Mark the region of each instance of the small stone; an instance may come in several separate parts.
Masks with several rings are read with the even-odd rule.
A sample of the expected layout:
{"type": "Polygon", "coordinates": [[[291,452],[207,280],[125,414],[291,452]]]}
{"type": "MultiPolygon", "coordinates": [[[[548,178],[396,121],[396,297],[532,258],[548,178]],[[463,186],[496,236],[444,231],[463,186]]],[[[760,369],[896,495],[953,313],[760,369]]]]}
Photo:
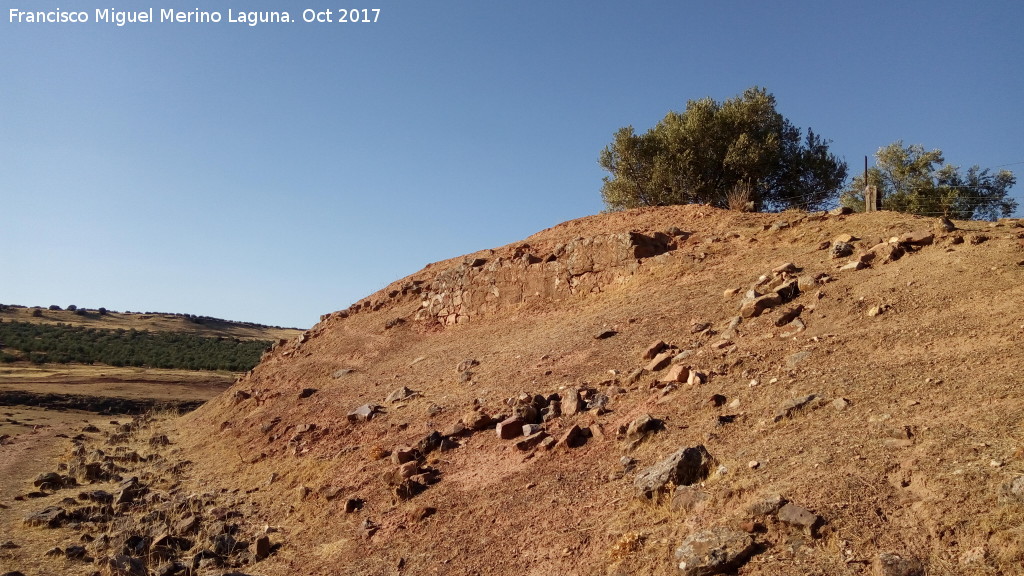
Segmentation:
{"type": "Polygon", "coordinates": [[[651,344],[644,352],[642,356],[643,360],[652,360],[661,352],[668,346],[663,340],[658,340],[651,344]]]}
{"type": "Polygon", "coordinates": [[[269,556],[271,548],[270,538],[265,535],[257,538],[252,545],[252,549],[253,557],[258,561],[263,559],[269,556]]]}
{"type": "Polygon", "coordinates": [[[582,428],[577,425],[573,425],[570,429],[566,431],[558,441],[557,444],[568,448],[573,448],[581,446],[586,443],[586,437],[582,428]]]}
{"type": "Polygon", "coordinates": [[[757,317],[766,310],[770,309],[783,303],[783,298],[777,293],[773,292],[750,300],[746,300],[741,304],[740,311],[740,315],[744,318],[757,317]]]}
{"type": "Polygon", "coordinates": [[[545,431],[541,430],[529,435],[524,438],[517,441],[514,445],[518,450],[527,451],[539,446],[549,436],[545,431]]]}
{"type": "Polygon", "coordinates": [[[635,383],[640,380],[641,377],[649,372],[644,368],[635,368],[626,378],[626,383],[631,384],[635,383]]]}
{"type": "Polygon", "coordinates": [[[724,395],[720,394],[714,394],[708,399],[708,404],[713,407],[720,407],[724,405],[727,399],[724,395]]]}
{"type": "Polygon", "coordinates": [[[618,332],[614,330],[604,330],[593,337],[599,340],[607,339],[612,337],[618,334],[618,332]]]}
{"type": "Polygon", "coordinates": [[[787,359],[787,365],[790,369],[794,367],[805,360],[811,355],[811,351],[805,350],[790,355],[787,359]]]}
{"type": "Polygon", "coordinates": [[[473,410],[463,415],[460,420],[468,429],[475,431],[485,430],[494,424],[493,419],[488,415],[478,410],[473,410]]]}
{"type": "Polygon", "coordinates": [[[820,517],[807,509],[796,505],[792,503],[787,503],[778,510],[777,517],[781,522],[806,529],[813,537],[815,528],[821,521],[820,517]]]}
{"type": "Polygon", "coordinates": [[[849,256],[854,253],[854,248],[850,243],[836,240],[833,244],[830,253],[831,258],[836,259],[849,256]]]}
{"type": "Polygon", "coordinates": [[[664,382],[685,382],[689,376],[689,368],[680,364],[676,364],[671,366],[667,373],[660,380],[664,382]]]}
{"type": "Polygon", "coordinates": [[[525,424],[522,428],[522,434],[525,436],[530,436],[538,432],[542,429],[541,425],[537,424],[525,424]]]}
{"type": "Polygon", "coordinates": [[[653,358],[649,364],[645,367],[648,371],[653,372],[661,370],[668,366],[675,354],[673,351],[666,351],[660,353],[653,358]]]}
{"type": "Polygon", "coordinates": [[[759,468],[760,466],[760,462],[755,460],[751,460],[753,461],[748,462],[748,466],[751,470],[755,470],[759,468]]]}
{"type": "Polygon", "coordinates": [[[780,327],[785,326],[797,318],[804,310],[804,305],[797,305],[788,308],[781,313],[775,320],[775,326],[780,327]]]}
{"type": "Polygon", "coordinates": [[[859,260],[854,260],[844,265],[839,268],[840,271],[855,271],[863,269],[867,266],[859,260]]]}
{"type": "Polygon", "coordinates": [[[775,274],[792,273],[798,273],[801,269],[791,262],[787,262],[776,267],[771,271],[775,274]]]}
{"type": "Polygon", "coordinates": [[[410,398],[415,394],[412,390],[404,386],[403,386],[389,393],[386,399],[386,402],[391,403],[399,402],[410,398]]]}
{"type": "Polygon", "coordinates": [[[847,399],[843,398],[838,398],[833,400],[831,404],[834,409],[838,411],[843,411],[849,407],[850,403],[847,399]]]}
{"type": "Polygon", "coordinates": [[[307,398],[315,394],[319,390],[315,388],[303,388],[300,392],[298,396],[300,399],[307,398]]]}
{"type": "Polygon", "coordinates": [[[694,386],[699,385],[705,384],[707,381],[707,375],[704,373],[699,371],[691,370],[689,373],[687,380],[687,384],[694,386]]]}
{"type": "Polygon", "coordinates": [[[805,407],[818,397],[816,394],[810,394],[808,395],[792,399],[784,403],[775,414],[773,417],[773,422],[778,422],[792,415],[805,407]]]}
{"type": "Polygon", "coordinates": [[[874,572],[876,576],[925,576],[925,571],[920,561],[914,558],[905,558],[897,554],[881,553],[876,559],[874,566],[874,572]]]}
{"type": "Polygon", "coordinates": [[[356,422],[363,422],[371,420],[374,417],[381,411],[381,407],[374,404],[365,404],[348,413],[347,418],[349,421],[356,422]]]}
{"type": "Polygon", "coordinates": [[[562,415],[571,416],[583,411],[585,405],[584,404],[579,391],[577,388],[572,387],[565,390],[560,401],[560,407],[562,415]]]}
{"type": "Polygon", "coordinates": [[[345,513],[352,513],[361,509],[364,504],[364,500],[360,498],[350,498],[346,500],[343,508],[345,513]]]}
{"type": "Polygon", "coordinates": [[[909,232],[904,234],[899,237],[899,243],[901,243],[916,246],[923,246],[932,244],[934,239],[934,235],[931,231],[919,231],[909,232]]]}
{"type": "Polygon", "coordinates": [[[746,507],[746,511],[753,516],[766,516],[776,513],[786,502],[784,498],[778,494],[772,494],[749,503],[746,507]]]}

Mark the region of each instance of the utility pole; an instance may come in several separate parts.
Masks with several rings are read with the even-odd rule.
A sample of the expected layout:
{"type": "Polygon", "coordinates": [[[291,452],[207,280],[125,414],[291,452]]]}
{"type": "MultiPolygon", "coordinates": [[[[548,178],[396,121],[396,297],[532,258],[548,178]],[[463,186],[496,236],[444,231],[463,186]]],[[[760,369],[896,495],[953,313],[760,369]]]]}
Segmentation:
{"type": "Polygon", "coordinates": [[[868,157],[865,155],[864,168],[864,182],[865,188],[864,192],[865,212],[881,211],[881,199],[876,186],[870,185],[868,183],[868,157]]]}

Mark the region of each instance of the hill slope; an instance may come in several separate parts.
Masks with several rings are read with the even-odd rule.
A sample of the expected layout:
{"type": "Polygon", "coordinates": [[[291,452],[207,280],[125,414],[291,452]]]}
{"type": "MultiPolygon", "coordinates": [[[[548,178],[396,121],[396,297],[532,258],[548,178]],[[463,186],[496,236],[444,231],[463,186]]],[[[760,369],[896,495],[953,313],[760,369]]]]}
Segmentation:
{"type": "Polygon", "coordinates": [[[1024,556],[1024,473],[1022,416],[1024,257],[1017,223],[958,222],[962,231],[934,231],[938,221],[895,214],[738,214],[695,205],[631,211],[570,221],[512,245],[435,264],[324,320],[306,334],[267,353],[258,367],[228,391],[182,420],[175,439],[194,464],[188,485],[244,493],[251,520],[280,528],[270,536],[283,547],[256,567],[262,573],[440,574],[700,574],[699,540],[727,561],[715,570],[737,569],[739,574],[1019,574],[1024,556]],[[539,424],[555,440],[520,448],[499,436],[485,418],[519,415],[534,422],[557,399],[562,413],[539,424]],[[652,342],[673,346],[674,366],[637,373],[652,342]],[[648,470],[682,448],[691,448],[679,469],[648,470]],[[850,241],[854,254],[833,258],[837,238],[850,241]],[[381,406],[368,421],[352,410],[367,403],[381,406]],[[744,293],[753,287],[765,298],[744,305],[744,293]],[[859,256],[864,269],[839,269],[859,256]],[[766,309],[736,322],[741,310],[766,309]]]}

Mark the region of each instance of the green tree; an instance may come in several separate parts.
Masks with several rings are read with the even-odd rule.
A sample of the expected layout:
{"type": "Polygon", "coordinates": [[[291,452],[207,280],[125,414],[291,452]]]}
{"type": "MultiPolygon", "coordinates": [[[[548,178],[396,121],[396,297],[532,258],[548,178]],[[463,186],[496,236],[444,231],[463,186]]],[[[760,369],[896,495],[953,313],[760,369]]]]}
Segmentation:
{"type": "Polygon", "coordinates": [[[737,97],[720,102],[707,98],[689,101],[683,113],[671,111],[655,126],[641,135],[630,126],[617,130],[611,144],[600,153],[599,164],[611,174],[603,179],[602,197],[610,210],[656,205],[702,203],[725,207],[729,204],[729,193],[738,186],[751,191],[751,200],[758,209],[817,208],[834,201],[846,180],[847,165],[828,151],[828,142],[809,129],[804,139],[801,132],[777,111],[775,97],[762,88],[753,87],[737,97]]]}
{"type": "MultiPolygon", "coordinates": [[[[928,151],[921,145],[904,146],[901,140],[879,149],[876,153],[876,165],[868,170],[868,184],[876,186],[882,197],[883,209],[929,216],[943,216],[955,219],[993,219],[1010,216],[1017,209],[1018,203],[1008,195],[1016,180],[1014,174],[1006,169],[995,173],[988,169],[983,169],[976,165],[964,172],[957,166],[945,163],[942,151],[938,149],[928,151]]],[[[864,176],[860,175],[854,178],[841,197],[841,203],[858,211],[864,211],[864,176]]]]}

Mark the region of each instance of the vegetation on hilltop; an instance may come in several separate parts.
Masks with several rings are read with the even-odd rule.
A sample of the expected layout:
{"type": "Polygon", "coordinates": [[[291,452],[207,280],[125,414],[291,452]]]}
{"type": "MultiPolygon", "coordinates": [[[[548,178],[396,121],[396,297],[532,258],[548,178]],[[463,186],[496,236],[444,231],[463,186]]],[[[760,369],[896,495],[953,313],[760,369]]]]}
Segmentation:
{"type": "MultiPolygon", "coordinates": [[[[928,151],[921,145],[904,146],[901,140],[879,149],[876,153],[876,165],[867,171],[868,184],[876,186],[882,197],[883,209],[929,216],[943,216],[948,218],[965,220],[979,218],[993,220],[1000,217],[1009,217],[1017,208],[1018,203],[1007,194],[1016,182],[1014,174],[1007,169],[993,173],[976,165],[962,173],[960,167],[946,163],[940,148],[928,151]]],[[[864,175],[854,178],[842,195],[842,203],[858,211],[864,210],[864,175]]]]}
{"type": "Polygon", "coordinates": [[[835,201],[847,178],[847,164],[829,152],[829,142],[808,128],[806,135],[778,112],[774,96],[763,88],[753,87],[737,97],[720,102],[707,98],[689,101],[683,113],[671,111],[654,127],[643,134],[636,134],[631,125],[617,130],[612,143],[601,152],[599,164],[612,175],[603,179],[602,196],[609,210],[620,210],[643,206],[700,203],[721,207],[778,210],[792,208],[815,210],[835,201]]]}
{"type": "Polygon", "coordinates": [[[6,349],[0,355],[0,361],[9,362],[29,360],[35,363],[100,363],[108,365],[197,370],[225,370],[239,372],[251,369],[257,364],[261,355],[273,342],[266,340],[248,340],[220,337],[203,337],[192,334],[169,332],[150,332],[131,329],[110,330],[60,324],[53,325],[15,321],[0,323],[0,349],[6,349]]]}

